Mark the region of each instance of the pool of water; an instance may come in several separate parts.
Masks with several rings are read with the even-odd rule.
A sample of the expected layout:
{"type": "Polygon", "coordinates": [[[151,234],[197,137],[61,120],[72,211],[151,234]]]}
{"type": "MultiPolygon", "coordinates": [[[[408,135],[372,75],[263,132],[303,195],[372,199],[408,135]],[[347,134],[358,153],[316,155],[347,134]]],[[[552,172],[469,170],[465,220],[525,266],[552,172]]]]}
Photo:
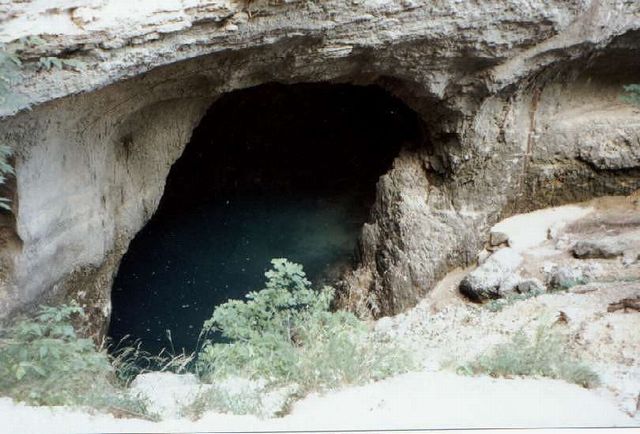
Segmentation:
{"type": "Polygon", "coordinates": [[[135,238],[121,264],[112,292],[113,309],[109,335],[116,342],[126,336],[140,341],[143,349],[157,354],[163,347],[172,348],[168,338],[169,332],[175,351],[195,349],[202,323],[211,316],[214,306],[233,298],[242,298],[248,291],[261,289],[272,258],[284,257],[304,265],[308,275],[314,283],[331,275],[332,268],[350,262],[363,219],[362,212],[348,197],[329,198],[278,194],[219,198],[177,214],[157,214],[135,238]]]}
{"type": "Polygon", "coordinates": [[[203,322],[211,316],[214,307],[232,298],[242,298],[248,291],[261,289],[272,258],[283,257],[302,264],[312,281],[328,280],[351,262],[359,232],[375,199],[375,187],[379,177],[387,171],[401,148],[420,142],[423,130],[416,114],[381,88],[323,83],[287,85],[272,83],[222,95],[209,109],[195,129],[182,155],[171,168],[158,209],[151,220],[134,239],[120,266],[112,291],[112,315],[109,336],[118,343],[125,335],[140,341],[143,348],[154,353],[171,345],[167,337],[170,330],[174,350],[194,351],[203,322]]]}

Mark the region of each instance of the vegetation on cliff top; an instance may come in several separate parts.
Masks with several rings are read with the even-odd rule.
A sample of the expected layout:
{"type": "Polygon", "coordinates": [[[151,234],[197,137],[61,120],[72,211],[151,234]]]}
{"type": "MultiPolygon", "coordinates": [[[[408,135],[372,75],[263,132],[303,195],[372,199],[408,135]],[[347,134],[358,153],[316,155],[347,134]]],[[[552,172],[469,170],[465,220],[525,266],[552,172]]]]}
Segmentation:
{"type": "Polygon", "coordinates": [[[104,349],[98,349],[92,340],[79,337],[72,323],[84,315],[82,308],[75,304],[52,307],[42,305],[32,318],[23,318],[11,325],[0,329],[0,392],[17,400],[36,405],[60,405],[87,406],[113,412],[117,414],[142,417],[149,417],[144,402],[128,394],[125,389],[125,384],[119,380],[112,359],[104,349]]]}
{"type": "MultiPolygon", "coordinates": [[[[139,364],[140,358],[154,366],[160,363],[169,370],[183,372],[193,368],[204,382],[222,383],[229,378],[243,378],[250,381],[260,381],[265,386],[258,392],[267,393],[278,387],[294,385],[296,396],[302,396],[311,391],[331,388],[347,384],[360,384],[409,370],[413,365],[409,353],[391,343],[374,342],[365,324],[347,311],[329,311],[334,292],[332,288],[312,289],[301,266],[282,259],[273,259],[273,268],[266,273],[267,281],[264,289],[247,294],[247,301],[231,300],[215,308],[213,315],[204,325],[201,335],[204,341],[193,365],[189,356],[153,357],[129,346],[109,355],[104,348],[98,348],[92,340],[78,336],[73,324],[84,317],[83,309],[75,304],[53,307],[41,306],[32,318],[24,317],[0,330],[0,394],[35,405],[57,405],[88,406],[127,415],[149,417],[144,401],[130,395],[126,387],[136,374],[147,371],[139,364]]],[[[232,400],[225,398],[229,391],[219,387],[211,387],[197,397],[188,413],[196,415],[208,409],[247,413],[259,413],[260,396],[234,396],[232,400]]]]}
{"type": "Polygon", "coordinates": [[[600,382],[598,375],[586,365],[572,358],[567,348],[567,342],[547,324],[540,324],[531,338],[522,330],[518,331],[509,342],[497,346],[486,352],[473,362],[459,367],[457,372],[465,374],[487,374],[495,377],[538,376],[564,380],[588,388],[597,386],[600,382]]]}
{"type": "MultiPolygon", "coordinates": [[[[265,273],[267,281],[264,289],[247,294],[246,301],[232,300],[217,307],[203,328],[204,343],[197,357],[197,372],[203,380],[214,383],[232,377],[242,377],[267,382],[267,390],[294,384],[298,394],[303,395],[311,391],[332,388],[347,384],[362,384],[407,371],[413,367],[413,362],[408,352],[391,343],[374,342],[365,324],[348,311],[329,311],[334,292],[329,286],[314,291],[301,266],[284,259],[274,259],[272,269],[265,273]],[[213,342],[212,336],[221,337],[228,342],[213,342]]],[[[231,402],[222,396],[225,391],[214,388],[207,392],[209,396],[201,396],[196,404],[200,406],[207,402],[221,410],[229,410],[220,403],[231,402]]]]}

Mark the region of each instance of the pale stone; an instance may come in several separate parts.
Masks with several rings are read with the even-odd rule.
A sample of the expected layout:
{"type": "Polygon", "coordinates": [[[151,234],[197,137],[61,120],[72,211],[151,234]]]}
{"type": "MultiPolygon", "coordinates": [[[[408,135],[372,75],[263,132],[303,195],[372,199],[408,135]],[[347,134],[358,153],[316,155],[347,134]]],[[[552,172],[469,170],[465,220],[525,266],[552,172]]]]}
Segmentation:
{"type": "MultiPolygon", "coordinates": [[[[336,82],[379,85],[414,109],[425,125],[424,146],[406,146],[377,185],[376,199],[359,248],[361,260],[353,274],[344,277],[349,295],[341,298],[346,304],[375,300],[375,315],[390,315],[410,308],[452,268],[472,263],[498,217],[553,204],[640,189],[640,179],[629,174],[638,167],[639,110],[620,101],[619,95],[638,54],[640,3],[605,0],[593,5],[583,1],[537,0],[428,1],[298,2],[234,2],[230,0],[170,0],[142,2],[123,0],[31,0],[1,4],[0,43],[31,35],[42,35],[45,45],[24,48],[24,78],[13,88],[25,96],[20,106],[0,109],[0,141],[16,148],[16,185],[13,218],[5,228],[1,260],[0,318],[47,296],[86,291],[86,306],[99,313],[90,319],[100,330],[107,322],[112,277],[129,243],[154,212],[160,200],[168,170],[182,152],[192,132],[211,103],[226,92],[267,83],[336,82]],[[80,73],[64,68],[41,72],[31,63],[41,56],[68,56],[86,64],[80,73]],[[131,154],[124,149],[129,142],[136,144],[131,154]],[[17,109],[32,107],[15,115],[17,109]]],[[[540,225],[544,239],[549,226],[540,225]]]]}

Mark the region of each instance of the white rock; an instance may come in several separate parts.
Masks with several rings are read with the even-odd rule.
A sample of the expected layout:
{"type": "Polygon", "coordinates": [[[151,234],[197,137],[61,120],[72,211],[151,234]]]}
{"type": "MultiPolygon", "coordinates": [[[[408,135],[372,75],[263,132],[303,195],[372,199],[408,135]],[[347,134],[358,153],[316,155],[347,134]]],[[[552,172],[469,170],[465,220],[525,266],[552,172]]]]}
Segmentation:
{"type": "Polygon", "coordinates": [[[626,250],[623,254],[623,256],[622,261],[623,265],[628,266],[633,264],[637,262],[640,258],[640,251],[632,250],[626,250]]]}
{"type": "Polygon", "coordinates": [[[494,298],[502,296],[502,285],[505,285],[505,290],[512,289],[516,282],[512,276],[523,260],[522,256],[512,248],[504,248],[499,250],[492,255],[480,266],[467,275],[460,284],[460,292],[473,300],[477,301],[488,298],[494,298]]]}
{"type": "Polygon", "coordinates": [[[179,416],[183,407],[193,401],[197,394],[206,386],[201,384],[193,374],[177,374],[166,372],[152,372],[138,375],[133,381],[130,388],[131,392],[148,401],[149,410],[153,413],[158,414],[165,418],[174,418],[179,416]]]}
{"type": "Polygon", "coordinates": [[[518,286],[522,280],[522,278],[519,274],[515,273],[514,274],[508,275],[502,282],[500,286],[500,292],[503,296],[509,293],[515,292],[518,286]]]}
{"type": "Polygon", "coordinates": [[[555,222],[549,226],[548,231],[548,239],[557,240],[563,230],[567,227],[567,222],[565,221],[557,221],[555,222]]]}
{"type": "Polygon", "coordinates": [[[523,262],[523,258],[515,249],[511,248],[503,248],[494,253],[486,262],[488,264],[501,270],[508,271],[513,271],[523,262]]]}
{"type": "Polygon", "coordinates": [[[490,239],[489,241],[491,246],[496,246],[500,245],[504,243],[508,243],[509,239],[509,238],[508,234],[504,233],[504,232],[492,230],[490,233],[490,239]]]}

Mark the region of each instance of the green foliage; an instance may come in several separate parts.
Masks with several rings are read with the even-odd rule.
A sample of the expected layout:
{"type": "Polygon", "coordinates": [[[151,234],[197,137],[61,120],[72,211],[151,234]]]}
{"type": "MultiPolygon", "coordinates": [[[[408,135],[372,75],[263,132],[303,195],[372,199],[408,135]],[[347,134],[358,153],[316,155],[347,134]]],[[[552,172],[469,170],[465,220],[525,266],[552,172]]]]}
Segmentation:
{"type": "Polygon", "coordinates": [[[19,58],[14,54],[6,51],[4,46],[0,45],[0,107],[12,109],[20,103],[20,98],[14,93],[13,88],[18,81],[20,76],[20,68],[22,64],[19,58]]]}
{"type": "Polygon", "coordinates": [[[592,369],[578,361],[571,358],[566,349],[566,341],[558,334],[552,331],[550,325],[540,325],[536,330],[533,338],[529,338],[523,330],[518,331],[510,342],[499,345],[481,356],[473,363],[459,367],[457,372],[468,375],[484,373],[497,377],[530,376],[541,376],[559,379],[578,384],[586,388],[598,386],[599,382],[598,376],[592,369]]]}
{"type": "Polygon", "coordinates": [[[407,353],[388,344],[373,342],[365,325],[352,314],[344,311],[330,312],[329,308],[334,292],[332,288],[326,287],[319,291],[313,290],[301,266],[282,259],[273,259],[273,269],[265,274],[267,278],[266,288],[260,291],[248,293],[246,301],[232,300],[216,308],[211,319],[205,322],[202,335],[209,338],[212,333],[219,332],[229,343],[215,343],[207,338],[198,356],[196,365],[199,376],[208,381],[215,381],[233,376],[239,376],[257,379],[265,379],[270,385],[297,384],[305,391],[337,386],[349,383],[361,383],[408,370],[412,363],[407,353]]]}
{"type": "MultiPolygon", "coordinates": [[[[22,99],[13,90],[20,76],[20,71],[21,61],[15,54],[7,52],[2,44],[0,47],[0,107],[11,110],[17,108],[21,103],[22,99]]],[[[0,185],[4,184],[7,177],[14,174],[13,168],[9,162],[10,157],[13,151],[8,145],[0,143],[0,185]]],[[[0,208],[10,211],[10,200],[0,196],[0,208]]]]}
{"type": "Polygon", "coordinates": [[[557,292],[566,291],[576,286],[588,284],[589,280],[583,276],[557,276],[552,279],[549,290],[557,292]]]}
{"type": "Polygon", "coordinates": [[[640,107],[640,84],[630,84],[623,87],[625,93],[622,95],[621,99],[626,102],[640,107]]]}
{"type": "Polygon", "coordinates": [[[536,297],[543,294],[543,291],[537,290],[533,290],[528,292],[519,294],[511,294],[505,297],[498,299],[494,299],[489,301],[483,305],[485,308],[492,312],[497,312],[501,311],[505,307],[511,305],[514,303],[536,297]]]}
{"type": "Polygon", "coordinates": [[[295,339],[295,335],[300,323],[311,311],[322,310],[327,310],[333,295],[333,289],[325,288],[319,292],[312,290],[301,265],[291,263],[284,259],[274,259],[272,263],[274,268],[265,274],[267,278],[266,288],[260,291],[253,291],[246,295],[247,301],[231,300],[215,309],[212,317],[204,323],[203,333],[207,333],[213,330],[219,330],[225,338],[233,340],[246,342],[259,336],[264,339],[289,340],[295,339]]]}
{"type": "Polygon", "coordinates": [[[83,310],[75,304],[54,307],[42,306],[32,319],[24,318],[7,327],[0,330],[0,392],[18,400],[37,405],[85,405],[131,415],[145,416],[145,405],[140,400],[130,397],[118,387],[114,371],[106,352],[98,350],[92,340],[78,337],[72,323],[75,318],[84,316],[83,310]]]}

